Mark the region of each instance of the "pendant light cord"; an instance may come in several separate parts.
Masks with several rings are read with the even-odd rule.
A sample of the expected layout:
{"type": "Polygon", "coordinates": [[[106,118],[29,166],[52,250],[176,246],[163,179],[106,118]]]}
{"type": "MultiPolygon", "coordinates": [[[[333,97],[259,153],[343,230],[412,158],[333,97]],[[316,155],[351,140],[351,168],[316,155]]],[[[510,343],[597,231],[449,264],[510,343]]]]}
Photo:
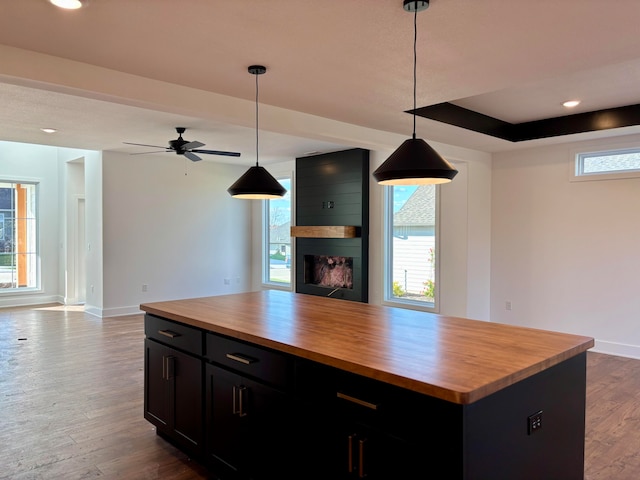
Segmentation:
{"type": "Polygon", "coordinates": [[[413,134],[412,138],[416,140],[416,112],[415,114],[416,106],[416,90],[417,76],[416,72],[417,56],[417,7],[414,11],[414,33],[413,56],[413,134]]]}
{"type": "Polygon", "coordinates": [[[256,103],[255,107],[256,117],[256,167],[259,166],[258,161],[259,144],[258,139],[259,134],[258,133],[258,79],[258,74],[255,75],[256,89],[256,97],[255,103],[256,103]]]}

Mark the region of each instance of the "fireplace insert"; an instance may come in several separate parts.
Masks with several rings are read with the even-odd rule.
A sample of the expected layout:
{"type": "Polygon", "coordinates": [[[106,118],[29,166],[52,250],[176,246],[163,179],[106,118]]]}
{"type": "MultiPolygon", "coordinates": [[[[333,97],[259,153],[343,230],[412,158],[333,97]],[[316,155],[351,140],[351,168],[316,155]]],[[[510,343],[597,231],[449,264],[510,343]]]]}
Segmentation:
{"type": "Polygon", "coordinates": [[[304,283],[316,285],[323,287],[353,289],[353,257],[321,255],[304,255],[304,283]]]}

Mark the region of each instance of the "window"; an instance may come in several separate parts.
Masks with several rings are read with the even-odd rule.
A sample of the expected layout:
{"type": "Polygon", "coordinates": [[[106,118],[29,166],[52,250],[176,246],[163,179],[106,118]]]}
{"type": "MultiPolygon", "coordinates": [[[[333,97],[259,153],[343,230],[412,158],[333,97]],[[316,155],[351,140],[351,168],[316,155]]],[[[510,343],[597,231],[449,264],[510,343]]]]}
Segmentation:
{"type": "Polygon", "coordinates": [[[613,149],[604,151],[588,152],[581,152],[575,153],[575,161],[574,180],[592,180],[636,177],[640,176],[640,148],[626,148],[622,149],[613,149]]]}
{"type": "Polygon", "coordinates": [[[385,191],[386,213],[386,236],[385,249],[386,253],[385,294],[385,301],[401,303],[407,305],[419,306],[435,312],[437,293],[437,248],[436,237],[438,191],[435,185],[423,185],[421,186],[388,186],[385,191]]]}
{"type": "Polygon", "coordinates": [[[290,232],[292,211],[291,206],[291,178],[285,178],[277,180],[288,190],[282,199],[264,200],[264,254],[263,283],[290,288],[291,284],[291,265],[292,253],[290,232]]]}
{"type": "Polygon", "coordinates": [[[0,180],[0,292],[37,288],[38,284],[37,221],[36,222],[37,184],[27,183],[14,183],[0,180]]]}

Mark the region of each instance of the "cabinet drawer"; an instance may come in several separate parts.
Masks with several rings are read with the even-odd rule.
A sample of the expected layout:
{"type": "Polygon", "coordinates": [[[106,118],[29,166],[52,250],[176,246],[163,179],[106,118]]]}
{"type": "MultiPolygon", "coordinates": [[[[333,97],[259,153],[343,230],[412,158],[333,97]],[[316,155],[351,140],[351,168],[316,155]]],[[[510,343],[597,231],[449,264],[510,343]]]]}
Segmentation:
{"type": "Polygon", "coordinates": [[[147,338],[151,338],[157,341],[175,348],[180,349],[198,356],[202,356],[203,352],[203,332],[199,329],[148,314],[145,314],[145,334],[147,338]]]}
{"type": "Polygon", "coordinates": [[[236,340],[209,333],[206,338],[206,357],[212,361],[230,368],[245,375],[251,376],[257,379],[283,388],[288,385],[292,370],[292,364],[286,355],[236,340]]]}
{"type": "Polygon", "coordinates": [[[432,422],[431,416],[449,418],[446,413],[450,411],[453,416],[458,405],[414,392],[373,379],[317,363],[301,359],[296,359],[296,392],[298,400],[309,409],[322,410],[331,417],[337,418],[366,425],[406,439],[412,439],[423,434],[423,430],[415,425],[426,425],[432,422]]]}

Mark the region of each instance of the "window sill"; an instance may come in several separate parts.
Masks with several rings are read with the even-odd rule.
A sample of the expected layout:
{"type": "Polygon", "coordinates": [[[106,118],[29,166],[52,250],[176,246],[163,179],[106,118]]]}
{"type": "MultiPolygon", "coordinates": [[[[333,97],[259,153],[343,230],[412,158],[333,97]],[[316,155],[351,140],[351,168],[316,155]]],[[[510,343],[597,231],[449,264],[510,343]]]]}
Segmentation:
{"type": "Polygon", "coordinates": [[[387,306],[398,308],[402,308],[406,309],[426,312],[431,313],[439,313],[439,311],[435,305],[425,302],[407,300],[387,299],[382,302],[382,305],[387,306]]]}
{"type": "Polygon", "coordinates": [[[287,285],[272,283],[263,283],[262,285],[262,289],[265,290],[275,290],[288,291],[292,291],[292,287],[291,285],[287,285]]]}

